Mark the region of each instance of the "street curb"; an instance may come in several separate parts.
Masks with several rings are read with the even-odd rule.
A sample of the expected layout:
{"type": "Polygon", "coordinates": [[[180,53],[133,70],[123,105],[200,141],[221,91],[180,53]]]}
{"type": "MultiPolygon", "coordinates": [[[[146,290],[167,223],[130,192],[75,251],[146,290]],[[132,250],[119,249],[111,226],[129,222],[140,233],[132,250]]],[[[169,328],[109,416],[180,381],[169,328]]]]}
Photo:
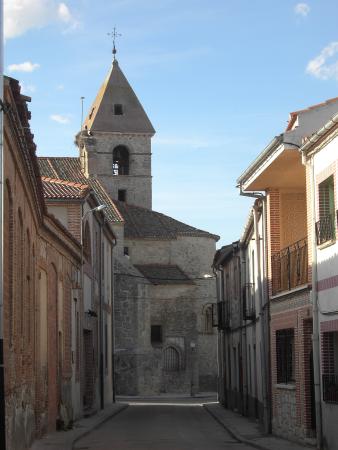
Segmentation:
{"type": "Polygon", "coordinates": [[[239,434],[234,431],[219,418],[214,412],[209,409],[207,404],[203,404],[203,408],[225,429],[232,437],[240,442],[251,446],[261,450],[271,450],[271,447],[268,447],[257,443],[251,440],[244,438],[239,434]]]}
{"type": "Polygon", "coordinates": [[[73,441],[70,444],[70,449],[73,450],[76,442],[88,435],[95,430],[112,418],[116,416],[125,410],[129,407],[129,404],[123,404],[118,410],[114,411],[109,415],[106,416],[102,418],[102,421],[99,421],[93,424],[93,426],[89,429],[85,430],[81,435],[75,437],[73,441]]]}

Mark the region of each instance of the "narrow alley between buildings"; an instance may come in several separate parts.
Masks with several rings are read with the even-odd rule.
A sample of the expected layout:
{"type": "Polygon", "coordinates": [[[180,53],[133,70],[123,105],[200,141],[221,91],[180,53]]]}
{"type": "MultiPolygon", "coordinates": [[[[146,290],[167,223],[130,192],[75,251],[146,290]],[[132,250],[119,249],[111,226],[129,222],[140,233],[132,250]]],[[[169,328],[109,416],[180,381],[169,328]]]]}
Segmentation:
{"type": "Polygon", "coordinates": [[[73,448],[77,450],[177,450],[248,450],[252,448],[237,441],[213,418],[203,406],[200,399],[174,399],[170,398],[161,400],[133,401],[129,402],[129,407],[103,424],[91,433],[78,441],[73,448]]]}

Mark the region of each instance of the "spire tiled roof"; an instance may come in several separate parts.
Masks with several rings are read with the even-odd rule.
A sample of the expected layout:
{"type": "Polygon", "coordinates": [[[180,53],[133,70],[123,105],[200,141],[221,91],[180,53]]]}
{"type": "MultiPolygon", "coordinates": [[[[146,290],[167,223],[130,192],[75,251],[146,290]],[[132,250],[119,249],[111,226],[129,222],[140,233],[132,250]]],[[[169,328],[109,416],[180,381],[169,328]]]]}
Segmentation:
{"type": "Polygon", "coordinates": [[[81,170],[80,159],[75,157],[39,157],[38,159],[41,175],[45,177],[70,181],[76,183],[88,185],[94,191],[99,202],[106,205],[104,212],[108,220],[112,222],[123,222],[123,218],[111,199],[103,187],[97,179],[92,177],[86,177],[81,170]]]}
{"type": "Polygon", "coordinates": [[[112,66],[94,101],[84,122],[84,128],[93,132],[97,131],[125,133],[142,133],[153,135],[155,131],[149,119],[137,97],[124,75],[116,61],[114,61],[112,66]],[[116,113],[114,109],[116,105],[120,112],[116,113]]]}
{"type": "Polygon", "coordinates": [[[83,199],[89,193],[91,189],[88,185],[79,183],[46,177],[41,177],[43,186],[44,197],[48,199],[83,199]]]}

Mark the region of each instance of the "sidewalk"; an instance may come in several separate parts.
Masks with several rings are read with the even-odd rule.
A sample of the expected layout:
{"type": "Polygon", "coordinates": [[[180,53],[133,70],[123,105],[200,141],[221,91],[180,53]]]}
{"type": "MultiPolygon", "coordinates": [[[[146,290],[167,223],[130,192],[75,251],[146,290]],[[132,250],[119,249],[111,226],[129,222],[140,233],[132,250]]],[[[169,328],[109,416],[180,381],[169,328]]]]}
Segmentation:
{"type": "Polygon", "coordinates": [[[41,439],[34,442],[30,450],[72,450],[74,443],[95,429],[103,423],[128,407],[128,404],[123,404],[115,403],[96,414],[92,416],[75,422],[73,429],[66,431],[59,431],[48,434],[41,439]]]}
{"type": "Polygon", "coordinates": [[[259,424],[252,420],[223,407],[218,403],[206,403],[203,406],[233,437],[241,442],[263,450],[306,450],[313,449],[316,447],[306,446],[270,435],[265,435],[260,429],[259,424]]]}

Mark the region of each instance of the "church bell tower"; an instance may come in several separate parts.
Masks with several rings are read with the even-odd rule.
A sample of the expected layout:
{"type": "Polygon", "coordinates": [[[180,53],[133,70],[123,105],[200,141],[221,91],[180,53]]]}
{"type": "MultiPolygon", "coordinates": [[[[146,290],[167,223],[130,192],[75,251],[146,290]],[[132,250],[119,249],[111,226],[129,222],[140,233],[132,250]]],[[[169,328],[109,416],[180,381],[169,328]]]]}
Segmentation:
{"type": "Polygon", "coordinates": [[[141,104],[119,66],[114,53],[114,60],[111,68],[94,101],[84,122],[79,141],[80,155],[82,169],[87,176],[94,177],[99,180],[113,199],[150,209],[152,208],[151,144],[151,139],[155,131],[141,104]]]}

